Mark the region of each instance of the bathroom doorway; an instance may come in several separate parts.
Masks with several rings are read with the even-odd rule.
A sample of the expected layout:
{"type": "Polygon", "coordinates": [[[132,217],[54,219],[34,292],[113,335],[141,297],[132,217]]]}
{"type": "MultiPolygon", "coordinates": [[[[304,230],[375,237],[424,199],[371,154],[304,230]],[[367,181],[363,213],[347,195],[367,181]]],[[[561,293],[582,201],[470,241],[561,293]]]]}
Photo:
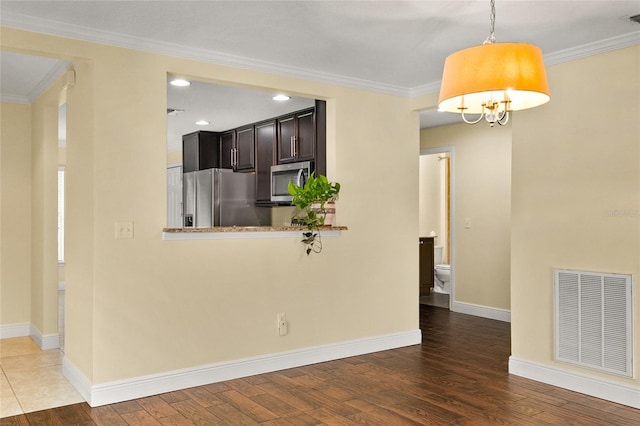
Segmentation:
{"type": "Polygon", "coordinates": [[[420,303],[451,309],[455,297],[454,262],[454,237],[453,220],[455,208],[455,147],[440,147],[420,150],[419,214],[419,233],[421,248],[421,256],[433,256],[426,262],[422,258],[421,263],[423,269],[426,264],[433,263],[433,270],[426,276],[425,271],[421,271],[421,280],[431,280],[432,286],[428,292],[422,290],[420,294],[420,303]],[[431,255],[431,244],[434,248],[431,255]]]}

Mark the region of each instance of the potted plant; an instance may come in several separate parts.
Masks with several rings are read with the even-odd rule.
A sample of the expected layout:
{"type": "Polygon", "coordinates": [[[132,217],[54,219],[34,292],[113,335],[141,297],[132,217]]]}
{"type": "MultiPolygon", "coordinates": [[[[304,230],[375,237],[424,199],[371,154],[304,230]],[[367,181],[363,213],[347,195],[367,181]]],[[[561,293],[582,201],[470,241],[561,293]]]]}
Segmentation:
{"type": "Polygon", "coordinates": [[[340,184],[336,182],[329,182],[326,176],[322,175],[315,176],[315,173],[311,173],[304,185],[301,187],[289,181],[288,190],[289,194],[293,196],[292,205],[296,205],[298,212],[292,218],[292,223],[304,224],[309,232],[305,232],[303,241],[307,246],[306,252],[308,256],[312,251],[319,253],[322,249],[322,245],[319,230],[319,226],[325,225],[332,225],[335,212],[335,202],[338,197],[340,189],[340,184]]]}

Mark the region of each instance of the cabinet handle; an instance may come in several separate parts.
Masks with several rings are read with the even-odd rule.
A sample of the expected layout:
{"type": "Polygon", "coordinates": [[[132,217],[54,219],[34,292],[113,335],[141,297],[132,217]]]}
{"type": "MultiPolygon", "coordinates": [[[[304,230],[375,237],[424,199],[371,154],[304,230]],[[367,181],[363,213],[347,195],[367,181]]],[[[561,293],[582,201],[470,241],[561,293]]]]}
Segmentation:
{"type": "Polygon", "coordinates": [[[230,163],[233,169],[234,163],[234,150],[233,147],[230,151],[230,163]]]}
{"type": "Polygon", "coordinates": [[[294,136],[291,136],[290,139],[290,147],[291,157],[295,157],[295,147],[294,136]]]}

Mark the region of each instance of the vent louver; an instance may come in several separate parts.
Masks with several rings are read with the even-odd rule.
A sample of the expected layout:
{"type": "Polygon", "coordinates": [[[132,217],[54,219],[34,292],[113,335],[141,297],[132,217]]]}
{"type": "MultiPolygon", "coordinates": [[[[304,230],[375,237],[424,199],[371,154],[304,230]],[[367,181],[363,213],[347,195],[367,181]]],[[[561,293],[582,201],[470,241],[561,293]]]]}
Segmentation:
{"type": "Polygon", "coordinates": [[[554,270],[555,311],[555,356],[557,360],[607,372],[628,376],[632,375],[633,324],[632,319],[632,280],[630,275],[613,274],[566,270],[554,270]]]}

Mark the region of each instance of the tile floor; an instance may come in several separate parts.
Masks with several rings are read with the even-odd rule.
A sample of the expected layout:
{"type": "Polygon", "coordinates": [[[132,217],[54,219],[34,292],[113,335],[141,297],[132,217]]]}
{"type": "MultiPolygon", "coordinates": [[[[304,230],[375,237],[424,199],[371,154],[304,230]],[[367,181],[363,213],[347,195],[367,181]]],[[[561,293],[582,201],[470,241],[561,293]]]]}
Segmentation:
{"type": "Polygon", "coordinates": [[[85,401],[81,396],[62,374],[62,352],[58,349],[42,351],[33,341],[30,337],[19,337],[0,340],[0,418],[76,403],[85,401]]]}
{"type": "Polygon", "coordinates": [[[62,352],[64,348],[64,304],[65,296],[64,287],[61,285],[59,293],[59,327],[61,350],[57,349],[42,351],[33,341],[30,337],[20,337],[0,340],[0,418],[72,404],[85,401],[62,374],[62,352]]]}

